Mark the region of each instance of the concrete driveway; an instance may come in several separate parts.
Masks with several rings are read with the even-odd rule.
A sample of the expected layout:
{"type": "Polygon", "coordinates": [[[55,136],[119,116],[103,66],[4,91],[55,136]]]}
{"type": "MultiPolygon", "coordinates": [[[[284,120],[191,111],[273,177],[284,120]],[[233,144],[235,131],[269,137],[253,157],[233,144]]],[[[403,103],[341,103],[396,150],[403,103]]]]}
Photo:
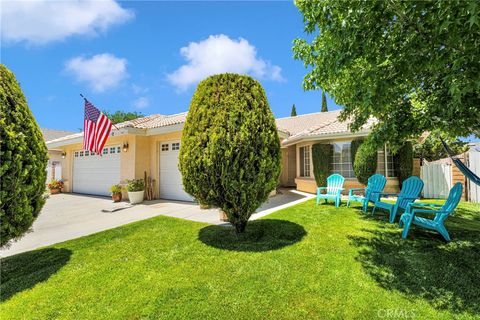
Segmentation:
{"type": "MultiPolygon", "coordinates": [[[[0,256],[4,257],[84,236],[120,226],[125,224],[150,218],[161,215],[214,224],[228,224],[219,220],[219,214],[217,209],[201,210],[196,203],[164,200],[147,201],[138,205],[132,206],[124,202],[115,205],[109,198],[72,194],[59,194],[51,196],[47,201],[39,217],[35,222],[31,231],[18,241],[14,243],[8,248],[0,251],[0,256]],[[113,209],[121,209],[112,212],[113,209]]],[[[271,198],[252,215],[251,220],[257,219],[278,210],[311,199],[313,195],[291,190],[283,189],[281,193],[271,198]]]]}

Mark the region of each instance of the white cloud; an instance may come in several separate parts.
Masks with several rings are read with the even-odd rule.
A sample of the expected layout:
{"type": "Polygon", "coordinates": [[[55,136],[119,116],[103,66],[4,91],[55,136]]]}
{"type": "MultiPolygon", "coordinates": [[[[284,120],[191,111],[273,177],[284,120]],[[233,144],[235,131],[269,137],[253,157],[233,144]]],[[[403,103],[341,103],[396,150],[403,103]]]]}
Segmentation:
{"type": "Polygon", "coordinates": [[[59,1],[40,0],[26,1],[6,1],[2,0],[2,11],[1,15],[2,25],[2,36],[4,40],[12,42],[19,42],[23,41],[33,44],[43,44],[54,41],[62,40],[73,35],[96,35],[107,30],[112,25],[122,23],[134,17],[133,11],[122,8],[118,3],[113,0],[81,0],[59,1]]]}
{"type": "Polygon", "coordinates": [[[149,90],[149,88],[144,87],[134,84],[132,84],[131,86],[132,88],[132,92],[133,90],[134,94],[144,94],[148,92],[149,90]]]}
{"type": "Polygon", "coordinates": [[[221,73],[229,72],[243,74],[250,74],[258,78],[282,81],[281,68],[257,57],[257,49],[242,37],[237,40],[232,39],[225,35],[221,34],[219,35],[211,35],[206,39],[199,42],[191,42],[185,47],[181,48],[180,53],[188,62],[169,75],[167,80],[181,90],[184,90],[208,76],[221,73]]]}
{"type": "Polygon", "coordinates": [[[140,109],[148,107],[150,102],[148,101],[150,100],[146,97],[139,97],[133,101],[133,106],[138,109],[140,109]]]}
{"type": "Polygon", "coordinates": [[[126,67],[127,63],[127,60],[122,58],[118,58],[111,54],[107,53],[95,55],[90,58],[78,57],[73,58],[67,61],[65,66],[65,70],[76,78],[77,81],[87,83],[95,92],[102,92],[115,87],[128,76],[126,67]]]}

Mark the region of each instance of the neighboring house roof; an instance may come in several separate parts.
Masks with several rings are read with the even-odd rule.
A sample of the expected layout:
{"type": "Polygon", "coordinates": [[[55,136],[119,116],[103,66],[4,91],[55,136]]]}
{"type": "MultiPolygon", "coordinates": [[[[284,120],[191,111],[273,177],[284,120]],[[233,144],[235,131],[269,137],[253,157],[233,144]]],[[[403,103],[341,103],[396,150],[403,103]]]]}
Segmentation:
{"type": "MultiPolygon", "coordinates": [[[[338,118],[340,110],[326,112],[321,112],[290,117],[276,119],[277,128],[286,137],[282,141],[282,145],[287,145],[303,139],[309,139],[322,138],[340,134],[362,135],[368,133],[369,129],[374,122],[373,119],[358,133],[352,134],[348,127],[350,121],[340,122],[338,118]]],[[[170,115],[166,115],[156,114],[116,124],[115,127],[119,129],[130,128],[146,130],[182,124],[186,121],[187,112],[170,115]]],[[[57,143],[82,137],[83,132],[52,139],[48,142],[53,143],[57,143]]]]}
{"type": "Polygon", "coordinates": [[[41,131],[43,135],[45,141],[48,141],[56,139],[73,134],[73,132],[69,131],[60,130],[44,128],[41,128],[41,131]]]}

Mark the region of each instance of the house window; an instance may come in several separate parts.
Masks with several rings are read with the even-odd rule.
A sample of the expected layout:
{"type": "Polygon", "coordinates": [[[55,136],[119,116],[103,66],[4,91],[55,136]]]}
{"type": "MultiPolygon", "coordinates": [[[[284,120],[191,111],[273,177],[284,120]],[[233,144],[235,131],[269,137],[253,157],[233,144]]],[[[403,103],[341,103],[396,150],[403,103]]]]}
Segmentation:
{"type": "Polygon", "coordinates": [[[303,146],[305,147],[300,147],[300,176],[303,177],[310,177],[310,146],[303,146]]]}
{"type": "Polygon", "coordinates": [[[73,154],[75,155],[73,156],[78,157],[78,153],[79,155],[78,151],[73,154]]]}
{"type": "Polygon", "coordinates": [[[104,148],[103,147],[102,154],[106,155],[104,154],[108,154],[108,148],[104,148]]]}
{"type": "Polygon", "coordinates": [[[175,150],[179,150],[180,148],[180,143],[172,143],[172,151],[175,150]]]}
{"type": "Polygon", "coordinates": [[[84,154],[84,156],[89,156],[89,151],[85,151],[84,154]]]}
{"type": "Polygon", "coordinates": [[[339,142],[332,144],[333,148],[332,161],[332,173],[337,173],[341,175],[346,178],[355,178],[355,176],[351,160],[351,142],[339,142]]]}
{"type": "Polygon", "coordinates": [[[114,154],[116,149],[115,147],[110,147],[110,154],[114,154]]]}
{"type": "Polygon", "coordinates": [[[162,144],[161,147],[161,151],[168,151],[169,149],[169,144],[162,144]]]}
{"type": "Polygon", "coordinates": [[[395,167],[393,154],[385,147],[383,147],[377,151],[377,173],[385,175],[387,177],[397,177],[396,169],[395,167]]]}
{"type": "Polygon", "coordinates": [[[83,157],[84,153],[83,151],[80,151],[79,156],[82,157],[83,157]]]}
{"type": "Polygon", "coordinates": [[[117,148],[117,153],[121,153],[121,148],[119,145],[117,148]]]}

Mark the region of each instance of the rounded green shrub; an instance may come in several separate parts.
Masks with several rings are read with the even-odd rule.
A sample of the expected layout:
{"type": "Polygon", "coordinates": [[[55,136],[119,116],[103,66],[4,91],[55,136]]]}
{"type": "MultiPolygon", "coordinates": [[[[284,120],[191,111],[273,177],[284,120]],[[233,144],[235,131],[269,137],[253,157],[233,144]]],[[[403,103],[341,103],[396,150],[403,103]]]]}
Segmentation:
{"type": "Polygon", "coordinates": [[[46,167],[48,159],[47,149],[41,132],[29,108],[25,97],[13,73],[0,63],[0,103],[0,156],[1,160],[0,169],[0,219],[1,223],[0,240],[0,246],[4,246],[12,239],[18,238],[29,229],[38,215],[45,201],[43,195],[46,188],[46,167]]]}
{"type": "Polygon", "coordinates": [[[363,140],[357,139],[358,140],[353,140],[351,143],[350,149],[351,161],[352,165],[355,161],[356,154],[358,150],[358,149],[363,142],[363,140]]]}
{"type": "Polygon", "coordinates": [[[407,141],[397,151],[394,156],[394,163],[398,178],[400,188],[401,188],[403,181],[412,175],[413,169],[413,146],[411,142],[407,141]]]}
{"type": "Polygon", "coordinates": [[[362,143],[358,148],[355,155],[355,159],[353,163],[353,170],[358,181],[363,184],[367,186],[368,179],[371,175],[375,174],[377,167],[377,150],[373,149],[366,143],[362,143]]]}
{"type": "Polygon", "coordinates": [[[264,91],[260,83],[248,76],[233,74],[220,74],[209,77],[200,82],[193,96],[183,132],[179,160],[179,168],[181,172],[185,191],[197,199],[201,204],[219,207],[224,211],[238,233],[244,232],[249,217],[267,199],[270,192],[276,188],[281,168],[280,144],[274,117],[271,111],[264,91]]]}
{"type": "Polygon", "coordinates": [[[330,144],[325,144],[317,143],[312,146],[312,155],[313,169],[314,175],[316,182],[319,187],[327,185],[327,179],[331,172],[332,167],[331,162],[333,151],[333,146],[330,144]]]}

